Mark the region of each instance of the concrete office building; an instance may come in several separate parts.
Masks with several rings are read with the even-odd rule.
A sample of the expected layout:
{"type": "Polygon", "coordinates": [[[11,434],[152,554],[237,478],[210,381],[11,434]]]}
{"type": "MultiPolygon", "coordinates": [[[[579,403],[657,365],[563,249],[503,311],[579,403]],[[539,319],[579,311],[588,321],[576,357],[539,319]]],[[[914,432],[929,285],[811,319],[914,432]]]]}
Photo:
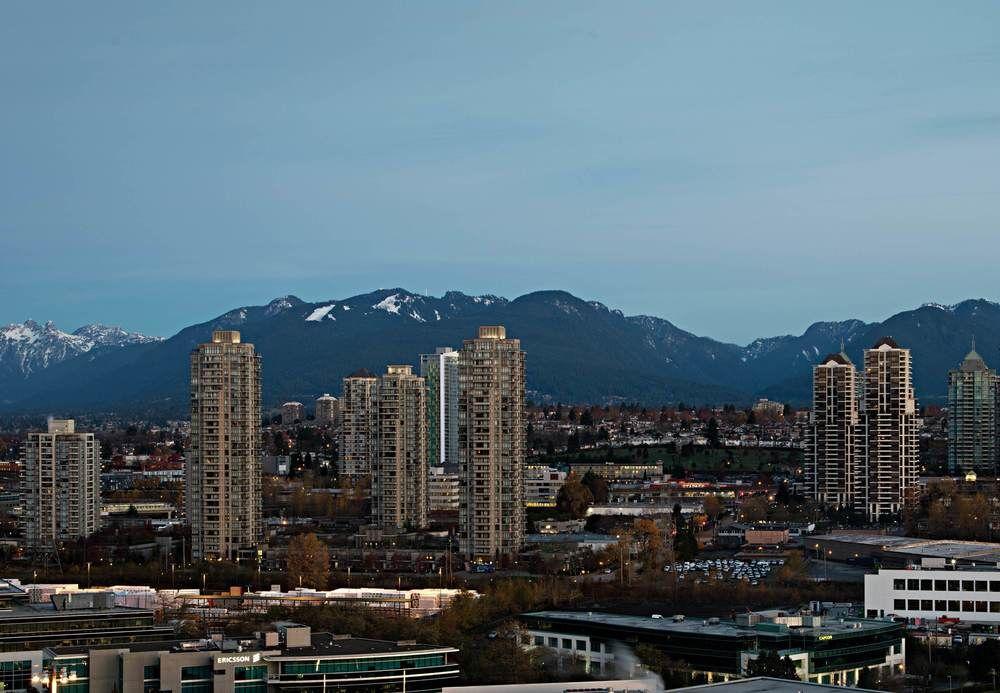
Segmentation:
{"type": "Polygon", "coordinates": [[[968,623],[1000,625],[1000,570],[995,566],[959,566],[950,564],[943,559],[925,559],[919,565],[901,569],[880,569],[877,574],[865,575],[865,610],[868,617],[883,617],[894,616],[932,621],[942,618],[956,619],[968,623]]]}
{"type": "Polygon", "coordinates": [[[295,401],[289,401],[281,405],[281,421],[282,425],[290,425],[305,420],[305,411],[304,406],[301,402],[295,401]]]}
{"type": "Polygon", "coordinates": [[[47,432],[34,432],[27,435],[22,453],[21,488],[23,507],[25,546],[30,551],[52,551],[62,543],[84,538],[96,532],[100,524],[100,471],[99,448],[92,433],[77,433],[74,420],[49,419],[47,432]]]}
{"type": "Polygon", "coordinates": [[[192,528],[191,555],[194,560],[214,558],[256,558],[263,536],[262,507],[261,361],[252,344],[242,343],[238,331],[215,331],[211,343],[201,344],[190,356],[191,430],[190,447],[187,461],[185,502],[188,521],[192,528]]]}
{"type": "Polygon", "coordinates": [[[524,412],[525,358],[518,339],[507,338],[504,326],[484,326],[479,328],[477,338],[464,341],[459,358],[459,454],[462,491],[459,525],[463,551],[469,559],[490,561],[516,555],[523,547],[525,524],[524,494],[525,430],[524,412]]]}
{"type": "Polygon", "coordinates": [[[948,394],[948,457],[949,471],[953,474],[965,474],[971,472],[984,476],[995,476],[997,472],[998,449],[997,440],[997,373],[988,367],[975,349],[974,341],[971,349],[957,369],[949,371],[948,394]]]}
{"type": "Polygon", "coordinates": [[[459,353],[449,347],[440,347],[432,354],[420,354],[420,375],[425,378],[427,389],[427,413],[428,459],[431,466],[441,466],[450,471],[457,471],[459,462],[458,414],[459,381],[458,368],[459,353]]]}
{"type": "Polygon", "coordinates": [[[378,411],[378,445],[372,477],[372,518],[375,525],[384,528],[418,528],[427,526],[428,472],[426,422],[427,395],[424,379],[413,374],[410,365],[391,365],[379,380],[377,397],[378,411]]]}
{"type": "Polygon", "coordinates": [[[343,379],[343,392],[341,400],[340,472],[348,476],[355,477],[366,476],[371,474],[377,451],[377,434],[378,418],[377,401],[378,379],[367,370],[362,369],[343,379]]]}
{"type": "Polygon", "coordinates": [[[317,424],[324,425],[332,425],[336,422],[339,415],[339,402],[337,398],[325,393],[315,400],[315,420],[317,424]]]}
{"type": "Polygon", "coordinates": [[[810,415],[808,447],[804,464],[807,490],[813,499],[834,507],[853,507],[855,502],[856,481],[855,476],[857,460],[856,438],[859,419],[856,369],[842,348],[839,353],[829,355],[813,368],[813,406],[810,415]]]}
{"type": "Polygon", "coordinates": [[[872,519],[900,512],[914,494],[919,454],[917,407],[912,380],[911,350],[900,347],[891,337],[883,337],[872,348],[865,351],[864,393],[858,444],[858,468],[855,481],[856,508],[872,519]]]}

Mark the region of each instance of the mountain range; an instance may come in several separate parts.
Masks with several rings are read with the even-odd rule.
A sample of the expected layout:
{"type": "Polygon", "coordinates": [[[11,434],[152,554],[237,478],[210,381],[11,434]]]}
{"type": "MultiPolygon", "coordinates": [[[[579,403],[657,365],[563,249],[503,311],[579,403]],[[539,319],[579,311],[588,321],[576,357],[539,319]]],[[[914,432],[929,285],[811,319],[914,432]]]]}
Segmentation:
{"type": "Polygon", "coordinates": [[[586,301],[562,291],[535,291],[512,300],[492,295],[471,296],[453,290],[440,297],[426,296],[398,288],[379,290],[345,299],[308,303],[294,296],[280,297],[263,306],[240,307],[164,339],[91,324],[69,333],[30,321],[0,328],[0,411],[68,414],[97,410],[184,416],[187,401],[188,354],[216,329],[235,329],[262,354],[265,407],[291,398],[307,402],[322,392],[340,393],[340,378],[361,367],[380,373],[388,363],[416,363],[418,355],[440,346],[459,346],[483,324],[504,324],[509,336],[519,338],[527,354],[527,386],[531,399],[570,402],[745,403],[762,396],[803,405],[810,400],[811,367],[843,342],[850,357],[860,365],[864,349],[886,334],[912,349],[917,396],[924,402],[940,401],[945,394],[948,369],[957,366],[975,334],[978,350],[992,366],[1000,361],[1000,304],[980,299],[947,306],[930,303],[872,324],[857,320],[813,323],[803,334],[760,338],[743,347],[695,335],[659,317],[627,316],[596,301],[586,301]]]}

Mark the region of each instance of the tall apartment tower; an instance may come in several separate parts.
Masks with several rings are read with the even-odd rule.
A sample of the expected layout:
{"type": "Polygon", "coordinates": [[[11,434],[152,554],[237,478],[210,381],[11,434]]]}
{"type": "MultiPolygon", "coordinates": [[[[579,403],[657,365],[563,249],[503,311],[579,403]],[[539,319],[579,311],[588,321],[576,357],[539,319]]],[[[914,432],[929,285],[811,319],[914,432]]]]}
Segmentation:
{"type": "Polygon", "coordinates": [[[523,547],[525,518],[523,495],[525,455],[524,396],[525,384],[525,355],[518,339],[507,339],[504,326],[484,326],[479,328],[477,338],[465,341],[459,355],[459,453],[461,488],[459,527],[463,551],[468,558],[475,560],[495,560],[514,555],[523,547]]]}
{"type": "Polygon", "coordinates": [[[440,347],[432,354],[420,354],[420,375],[425,379],[427,388],[427,410],[428,458],[431,465],[443,467],[451,473],[458,469],[459,445],[458,429],[459,367],[459,352],[447,347],[440,347]]]}
{"type": "Polygon", "coordinates": [[[858,467],[856,481],[856,508],[873,518],[900,512],[915,490],[916,473],[919,459],[917,408],[912,380],[912,366],[910,350],[900,347],[891,337],[882,337],[872,348],[865,351],[864,360],[865,366],[863,408],[859,430],[858,467]]]}
{"type": "Polygon", "coordinates": [[[315,420],[318,424],[325,425],[333,425],[339,416],[340,405],[338,399],[326,393],[316,399],[315,404],[315,420]]]}
{"type": "Polygon", "coordinates": [[[190,359],[190,390],[191,430],[190,452],[186,467],[186,512],[192,531],[192,556],[194,560],[216,558],[229,560],[255,555],[263,538],[262,505],[261,362],[252,344],[242,342],[238,331],[214,331],[211,342],[202,344],[192,351],[190,359]]]}
{"type": "Polygon", "coordinates": [[[829,355],[813,369],[813,405],[810,420],[809,446],[805,467],[807,490],[816,501],[835,507],[855,507],[856,434],[859,421],[857,381],[857,371],[842,347],[839,353],[829,355]]]}
{"type": "Polygon", "coordinates": [[[22,468],[21,489],[25,520],[24,525],[26,548],[31,551],[53,550],[61,543],[87,537],[98,530],[100,522],[100,471],[99,448],[92,433],[77,433],[74,420],[49,419],[47,432],[34,432],[27,435],[22,454],[22,468]]]}
{"type": "Polygon", "coordinates": [[[974,340],[971,349],[957,369],[949,371],[948,402],[948,462],[950,472],[954,474],[973,472],[979,475],[995,476],[997,472],[998,451],[997,438],[997,373],[987,366],[982,358],[975,350],[974,340]]]}
{"type": "Polygon", "coordinates": [[[340,469],[341,473],[352,477],[370,476],[377,453],[378,435],[378,416],[377,401],[378,379],[364,368],[343,379],[343,392],[341,400],[341,410],[340,469]]]}
{"type": "Polygon", "coordinates": [[[424,379],[412,373],[412,367],[408,365],[391,365],[379,380],[377,400],[378,404],[378,450],[372,475],[372,511],[374,524],[384,528],[418,528],[427,526],[428,473],[427,440],[427,393],[424,379]]]}

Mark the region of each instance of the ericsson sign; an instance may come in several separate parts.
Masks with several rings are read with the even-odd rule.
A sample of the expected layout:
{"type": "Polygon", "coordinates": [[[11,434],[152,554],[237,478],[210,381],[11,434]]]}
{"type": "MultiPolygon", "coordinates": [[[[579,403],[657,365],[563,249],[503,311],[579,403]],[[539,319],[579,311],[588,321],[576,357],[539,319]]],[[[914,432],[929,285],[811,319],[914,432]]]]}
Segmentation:
{"type": "Polygon", "coordinates": [[[224,655],[220,655],[216,657],[215,662],[216,665],[226,665],[249,664],[253,664],[258,663],[261,659],[261,653],[244,653],[246,654],[224,655]]]}

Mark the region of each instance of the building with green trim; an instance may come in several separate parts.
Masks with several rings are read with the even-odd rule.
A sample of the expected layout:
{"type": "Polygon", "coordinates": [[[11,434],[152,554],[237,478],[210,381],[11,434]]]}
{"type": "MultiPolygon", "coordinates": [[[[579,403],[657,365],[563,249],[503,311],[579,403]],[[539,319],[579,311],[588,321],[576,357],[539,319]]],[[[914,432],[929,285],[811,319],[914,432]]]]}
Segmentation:
{"type": "Polygon", "coordinates": [[[559,655],[581,660],[593,673],[612,674],[616,665],[616,654],[623,646],[632,649],[641,644],[658,648],[668,659],[684,663],[692,672],[704,674],[709,681],[723,681],[745,676],[750,661],[768,651],[792,660],[802,681],[838,685],[856,685],[864,669],[874,668],[886,675],[903,673],[905,660],[904,626],[889,620],[863,619],[831,619],[809,613],[761,612],[745,614],[732,621],[716,619],[659,618],[590,612],[543,611],[521,615],[520,619],[525,628],[522,645],[527,648],[546,647],[559,655]]]}

